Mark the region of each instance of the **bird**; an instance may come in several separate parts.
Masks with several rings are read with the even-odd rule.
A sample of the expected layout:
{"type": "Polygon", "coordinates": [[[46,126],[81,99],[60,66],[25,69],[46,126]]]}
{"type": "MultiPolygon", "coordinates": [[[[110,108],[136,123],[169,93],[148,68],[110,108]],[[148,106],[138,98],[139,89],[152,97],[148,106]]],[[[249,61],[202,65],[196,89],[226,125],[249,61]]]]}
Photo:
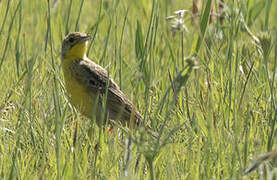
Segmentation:
{"type": "Polygon", "coordinates": [[[66,35],[62,43],[61,58],[66,90],[71,104],[85,116],[89,118],[95,117],[97,125],[101,126],[105,124],[107,120],[111,123],[114,122],[122,124],[124,126],[128,125],[131,126],[139,126],[142,122],[142,116],[132,103],[120,89],[113,79],[109,77],[107,70],[94,62],[87,57],[88,43],[91,38],[89,34],[78,32],[72,32],[66,35]],[[104,118],[102,117],[104,112],[104,118]]]}

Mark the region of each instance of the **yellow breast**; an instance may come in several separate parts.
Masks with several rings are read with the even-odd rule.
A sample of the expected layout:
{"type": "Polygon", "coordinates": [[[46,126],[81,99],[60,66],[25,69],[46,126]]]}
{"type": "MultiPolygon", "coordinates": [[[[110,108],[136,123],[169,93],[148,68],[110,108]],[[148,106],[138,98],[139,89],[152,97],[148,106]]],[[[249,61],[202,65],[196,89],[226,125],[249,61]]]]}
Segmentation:
{"type": "Polygon", "coordinates": [[[92,97],[92,94],[88,92],[88,91],[72,74],[70,66],[72,62],[64,62],[63,64],[63,68],[65,81],[65,85],[71,104],[76,108],[83,114],[88,117],[91,118],[94,110],[94,103],[93,99],[95,99],[96,98],[92,97]]]}

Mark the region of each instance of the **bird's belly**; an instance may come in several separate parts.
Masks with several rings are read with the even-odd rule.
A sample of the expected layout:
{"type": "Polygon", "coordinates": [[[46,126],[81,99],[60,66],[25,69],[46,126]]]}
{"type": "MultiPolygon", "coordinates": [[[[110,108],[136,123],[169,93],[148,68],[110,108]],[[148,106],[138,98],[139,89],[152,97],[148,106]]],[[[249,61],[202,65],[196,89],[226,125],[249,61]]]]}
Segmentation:
{"type": "Polygon", "coordinates": [[[94,101],[92,101],[96,98],[92,97],[91,93],[89,93],[74,77],[68,78],[70,77],[65,77],[66,87],[67,93],[68,91],[70,101],[73,106],[78,109],[81,113],[90,118],[92,117],[94,109],[94,101]]]}

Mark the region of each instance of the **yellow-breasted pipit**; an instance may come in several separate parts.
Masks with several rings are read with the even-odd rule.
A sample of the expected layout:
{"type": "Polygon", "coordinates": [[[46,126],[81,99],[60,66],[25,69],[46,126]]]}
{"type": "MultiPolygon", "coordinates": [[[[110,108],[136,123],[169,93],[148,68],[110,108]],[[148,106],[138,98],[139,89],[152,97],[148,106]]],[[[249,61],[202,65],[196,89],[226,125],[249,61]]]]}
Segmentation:
{"type": "Polygon", "coordinates": [[[92,38],[87,34],[78,32],[74,32],[68,34],[63,41],[62,46],[62,65],[65,81],[65,86],[69,96],[70,102],[83,114],[89,118],[96,117],[97,124],[99,125],[103,111],[103,105],[106,94],[106,105],[104,109],[106,109],[105,117],[107,117],[112,120],[119,122],[124,125],[129,124],[130,120],[137,126],[141,121],[142,117],[118,86],[108,75],[106,70],[89,59],[86,56],[88,41],[92,38]]]}

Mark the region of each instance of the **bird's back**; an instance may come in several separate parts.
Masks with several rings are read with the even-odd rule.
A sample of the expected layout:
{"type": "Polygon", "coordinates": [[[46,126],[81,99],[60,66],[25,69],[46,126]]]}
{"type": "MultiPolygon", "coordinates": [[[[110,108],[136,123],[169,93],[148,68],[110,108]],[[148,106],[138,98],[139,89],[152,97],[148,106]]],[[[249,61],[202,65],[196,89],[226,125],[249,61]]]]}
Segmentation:
{"type": "Polygon", "coordinates": [[[95,114],[92,113],[95,113],[98,124],[102,118],[108,118],[118,122],[118,121],[124,124],[128,124],[132,119],[134,122],[134,124],[139,124],[142,118],[139,112],[135,109],[133,105],[119,88],[117,84],[110,78],[109,78],[106,70],[92,61],[86,58],[83,58],[72,61],[72,63],[68,65],[63,64],[67,91],[68,91],[70,98],[71,103],[78,109],[86,116],[90,118],[95,114]],[[106,110],[105,117],[101,117],[104,108],[106,110]]]}

